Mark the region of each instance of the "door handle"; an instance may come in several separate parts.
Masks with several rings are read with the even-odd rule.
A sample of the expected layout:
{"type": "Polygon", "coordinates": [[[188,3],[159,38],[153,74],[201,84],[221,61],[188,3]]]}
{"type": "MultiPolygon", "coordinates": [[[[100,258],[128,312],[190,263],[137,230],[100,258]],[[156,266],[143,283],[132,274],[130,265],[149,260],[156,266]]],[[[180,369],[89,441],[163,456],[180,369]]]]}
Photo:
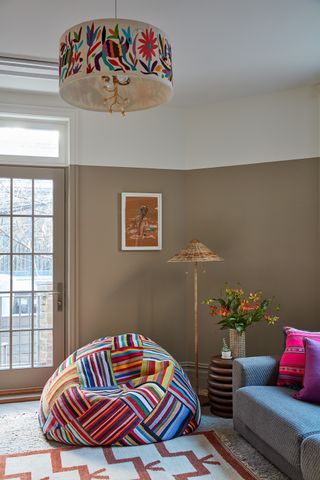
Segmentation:
{"type": "Polygon", "coordinates": [[[58,282],[57,285],[57,310],[59,311],[63,311],[64,305],[64,293],[63,282],[58,282]]]}
{"type": "Polygon", "coordinates": [[[52,291],[44,292],[43,295],[52,295],[57,297],[57,310],[59,311],[63,311],[64,305],[64,286],[63,282],[58,282],[57,285],[57,289],[56,291],[52,291]]]}

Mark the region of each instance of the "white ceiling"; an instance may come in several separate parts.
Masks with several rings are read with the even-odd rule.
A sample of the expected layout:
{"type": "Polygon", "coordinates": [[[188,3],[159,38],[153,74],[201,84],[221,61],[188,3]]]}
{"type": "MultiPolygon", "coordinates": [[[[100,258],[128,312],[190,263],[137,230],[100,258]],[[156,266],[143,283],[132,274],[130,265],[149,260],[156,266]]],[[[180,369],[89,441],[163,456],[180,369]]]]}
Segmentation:
{"type": "MultiPolygon", "coordinates": [[[[137,19],[155,24],[167,32],[172,42],[174,57],[175,94],[174,104],[178,106],[205,104],[219,100],[258,94],[320,82],[320,0],[118,0],[118,17],[137,19]]],[[[72,25],[88,19],[114,16],[114,1],[107,0],[0,0],[0,54],[56,60],[58,39],[63,31],[72,25]]]]}

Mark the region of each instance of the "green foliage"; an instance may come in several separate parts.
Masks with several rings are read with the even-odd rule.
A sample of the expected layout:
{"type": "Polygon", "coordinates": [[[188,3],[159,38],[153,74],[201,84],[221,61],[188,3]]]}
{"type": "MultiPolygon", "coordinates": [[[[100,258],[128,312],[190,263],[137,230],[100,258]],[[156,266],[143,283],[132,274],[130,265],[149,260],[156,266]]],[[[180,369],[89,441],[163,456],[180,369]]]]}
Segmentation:
{"type": "Polygon", "coordinates": [[[230,349],[225,339],[224,337],[222,341],[223,341],[222,350],[220,351],[225,352],[230,352],[230,349]]]}

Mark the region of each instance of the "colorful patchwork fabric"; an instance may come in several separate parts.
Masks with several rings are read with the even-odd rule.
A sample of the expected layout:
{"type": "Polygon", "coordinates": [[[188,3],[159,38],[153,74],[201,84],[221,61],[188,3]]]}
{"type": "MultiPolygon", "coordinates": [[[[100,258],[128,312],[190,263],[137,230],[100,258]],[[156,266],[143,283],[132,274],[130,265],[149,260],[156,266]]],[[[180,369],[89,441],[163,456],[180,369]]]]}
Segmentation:
{"type": "Polygon", "coordinates": [[[298,388],[302,386],[305,367],[305,355],[304,338],[309,338],[320,342],[320,332],[312,332],[299,330],[289,327],[285,327],[284,332],[286,335],[286,343],[285,350],[280,360],[278,380],[277,381],[277,385],[282,386],[287,386],[295,388],[298,388]]]}
{"type": "Polygon", "coordinates": [[[74,445],[108,445],[125,446],[152,443],[191,433],[200,423],[200,408],[199,401],[191,386],[189,381],[181,366],[163,349],[150,339],[138,334],[126,334],[113,337],[101,338],[79,349],[65,360],[48,381],[42,393],[39,418],[41,429],[48,439],[74,445]]]}

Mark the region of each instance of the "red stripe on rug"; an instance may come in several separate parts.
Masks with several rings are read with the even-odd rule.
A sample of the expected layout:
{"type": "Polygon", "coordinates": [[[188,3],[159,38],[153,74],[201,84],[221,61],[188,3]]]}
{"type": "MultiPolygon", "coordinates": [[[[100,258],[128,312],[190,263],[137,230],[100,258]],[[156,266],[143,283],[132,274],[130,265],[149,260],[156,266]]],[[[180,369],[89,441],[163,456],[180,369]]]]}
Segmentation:
{"type": "Polygon", "coordinates": [[[259,480],[259,478],[248,468],[230,451],[228,447],[226,447],[219,438],[213,431],[209,432],[201,432],[194,434],[197,435],[203,433],[207,437],[210,442],[222,457],[242,476],[244,480],[259,480]]]}

